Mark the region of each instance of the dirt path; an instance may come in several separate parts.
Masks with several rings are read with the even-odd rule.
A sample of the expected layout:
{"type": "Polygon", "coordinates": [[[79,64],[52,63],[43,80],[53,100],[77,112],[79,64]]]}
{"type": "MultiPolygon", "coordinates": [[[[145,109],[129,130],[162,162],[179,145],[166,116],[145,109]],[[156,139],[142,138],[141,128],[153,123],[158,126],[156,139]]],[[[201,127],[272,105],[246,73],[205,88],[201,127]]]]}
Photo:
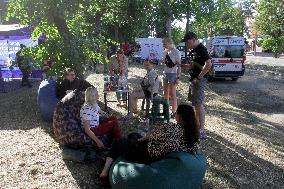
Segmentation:
{"type": "MultiPolygon", "coordinates": [[[[236,82],[228,81],[217,81],[213,83],[209,83],[206,92],[206,120],[206,127],[209,137],[201,144],[208,161],[208,168],[202,188],[283,188],[284,156],[284,92],[283,77],[270,74],[266,72],[248,70],[243,78],[236,82]]],[[[41,121],[36,106],[36,99],[37,87],[30,89],[24,89],[7,94],[0,94],[0,143],[1,147],[0,156],[0,188],[102,188],[97,185],[97,174],[101,166],[100,161],[86,164],[66,161],[61,160],[60,148],[53,138],[51,125],[41,121]]],[[[130,66],[130,86],[134,87],[143,76],[145,72],[141,66],[130,66]]],[[[178,89],[178,97],[180,102],[185,102],[187,97],[187,77],[183,74],[178,89]]],[[[123,134],[141,129],[143,124],[138,117],[134,122],[122,123],[123,134]]],[[[94,74],[87,78],[101,90],[102,85],[97,78],[101,78],[102,74],[94,74]]],[[[125,115],[126,111],[111,104],[112,111],[121,116],[125,115]]]]}
{"type": "Polygon", "coordinates": [[[205,151],[209,159],[209,168],[205,184],[206,188],[280,188],[284,186],[283,178],[284,156],[284,78],[266,72],[251,70],[247,70],[246,75],[236,82],[222,80],[213,82],[208,84],[207,121],[207,129],[209,130],[210,136],[204,145],[205,151]],[[220,178],[226,178],[222,185],[217,184],[220,178]],[[218,175],[218,179],[214,178],[218,175]]]}

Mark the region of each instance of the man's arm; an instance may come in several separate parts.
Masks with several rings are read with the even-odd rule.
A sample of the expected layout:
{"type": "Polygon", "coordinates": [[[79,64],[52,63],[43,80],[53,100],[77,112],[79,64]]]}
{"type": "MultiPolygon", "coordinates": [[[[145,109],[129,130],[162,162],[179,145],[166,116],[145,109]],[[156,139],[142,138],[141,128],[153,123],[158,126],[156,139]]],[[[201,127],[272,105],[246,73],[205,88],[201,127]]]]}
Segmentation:
{"type": "Polygon", "coordinates": [[[202,70],[198,76],[198,79],[202,79],[207,72],[208,74],[208,72],[210,69],[212,65],[211,61],[209,58],[206,62],[205,60],[205,63],[202,69],[202,70]]]}

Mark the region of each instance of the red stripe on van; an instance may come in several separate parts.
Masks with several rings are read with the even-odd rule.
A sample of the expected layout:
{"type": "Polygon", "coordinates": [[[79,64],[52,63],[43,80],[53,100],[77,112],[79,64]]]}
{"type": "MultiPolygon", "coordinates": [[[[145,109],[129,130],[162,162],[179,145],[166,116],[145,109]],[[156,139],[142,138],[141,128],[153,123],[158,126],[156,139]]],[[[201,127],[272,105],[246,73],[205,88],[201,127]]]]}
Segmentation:
{"type": "Polygon", "coordinates": [[[234,63],[240,63],[240,64],[244,62],[241,60],[232,60],[234,61],[226,60],[212,60],[212,63],[224,63],[225,64],[232,63],[236,64],[234,63]]]}

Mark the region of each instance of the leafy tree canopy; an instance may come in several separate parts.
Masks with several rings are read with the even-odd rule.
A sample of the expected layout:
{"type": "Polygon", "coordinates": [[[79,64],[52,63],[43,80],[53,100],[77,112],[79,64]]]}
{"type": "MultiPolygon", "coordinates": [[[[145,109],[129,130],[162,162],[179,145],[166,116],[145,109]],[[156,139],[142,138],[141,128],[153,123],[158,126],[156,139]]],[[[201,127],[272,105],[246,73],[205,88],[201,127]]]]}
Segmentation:
{"type": "Polygon", "coordinates": [[[277,58],[284,49],[284,1],[280,0],[260,0],[257,9],[258,14],[255,20],[255,24],[257,31],[261,34],[263,38],[262,47],[265,49],[271,49],[275,56],[277,58]]]}

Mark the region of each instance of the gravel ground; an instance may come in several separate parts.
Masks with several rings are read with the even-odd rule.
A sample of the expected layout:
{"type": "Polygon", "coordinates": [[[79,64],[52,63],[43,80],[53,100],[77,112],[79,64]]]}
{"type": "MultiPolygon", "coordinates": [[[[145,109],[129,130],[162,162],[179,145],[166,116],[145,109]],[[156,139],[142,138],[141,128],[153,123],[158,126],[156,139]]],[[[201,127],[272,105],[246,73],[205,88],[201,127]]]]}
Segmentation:
{"type": "MultiPolygon", "coordinates": [[[[208,84],[206,91],[206,129],[209,136],[201,145],[208,161],[208,169],[203,183],[202,188],[284,188],[284,103],[284,77],[257,70],[247,70],[244,76],[236,82],[225,80],[219,80],[208,84]]],[[[105,188],[98,185],[98,173],[102,166],[102,162],[97,161],[90,163],[76,163],[62,160],[60,147],[54,140],[50,124],[41,121],[36,104],[37,85],[30,89],[23,88],[17,91],[6,94],[0,94],[0,110],[1,114],[0,121],[0,188],[101,188],[105,188]]],[[[138,115],[132,122],[120,122],[124,134],[143,129],[143,120],[138,115]]],[[[137,81],[142,78],[145,73],[141,66],[130,66],[130,87],[137,86],[137,81]]],[[[178,89],[179,102],[186,102],[187,94],[187,75],[183,73],[178,89]]],[[[87,79],[102,91],[102,74],[92,74],[87,79]]],[[[110,106],[112,113],[121,116],[126,115],[126,110],[116,107],[114,102],[110,106]]]]}

